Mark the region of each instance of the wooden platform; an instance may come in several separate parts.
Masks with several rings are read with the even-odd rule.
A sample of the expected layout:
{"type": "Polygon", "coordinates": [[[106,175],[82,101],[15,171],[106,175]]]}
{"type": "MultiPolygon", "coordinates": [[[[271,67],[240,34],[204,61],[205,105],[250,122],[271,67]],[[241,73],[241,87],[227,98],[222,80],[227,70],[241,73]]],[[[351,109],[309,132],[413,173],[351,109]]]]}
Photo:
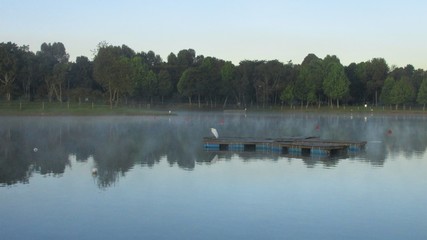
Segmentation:
{"type": "Polygon", "coordinates": [[[255,151],[276,152],[285,154],[294,153],[305,155],[330,156],[335,154],[362,151],[367,143],[364,141],[347,141],[327,140],[323,140],[317,137],[291,137],[270,139],[229,137],[219,138],[207,137],[203,139],[205,149],[213,151],[255,151]]]}

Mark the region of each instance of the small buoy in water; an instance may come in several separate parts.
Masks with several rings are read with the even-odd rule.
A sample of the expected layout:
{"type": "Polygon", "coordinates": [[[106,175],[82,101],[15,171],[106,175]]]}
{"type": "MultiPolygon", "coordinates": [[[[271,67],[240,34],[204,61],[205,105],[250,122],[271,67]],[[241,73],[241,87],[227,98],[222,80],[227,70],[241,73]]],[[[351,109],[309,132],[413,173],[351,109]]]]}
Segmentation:
{"type": "Polygon", "coordinates": [[[39,151],[38,150],[38,148],[36,147],[32,150],[35,152],[39,151]]]}
{"type": "Polygon", "coordinates": [[[392,135],[392,130],[390,129],[387,130],[387,135],[392,135]]]}
{"type": "Polygon", "coordinates": [[[170,115],[172,113],[170,109],[169,112],[170,115]]]}
{"type": "Polygon", "coordinates": [[[97,168],[92,168],[92,174],[95,175],[97,174],[98,170],[97,168]]]}

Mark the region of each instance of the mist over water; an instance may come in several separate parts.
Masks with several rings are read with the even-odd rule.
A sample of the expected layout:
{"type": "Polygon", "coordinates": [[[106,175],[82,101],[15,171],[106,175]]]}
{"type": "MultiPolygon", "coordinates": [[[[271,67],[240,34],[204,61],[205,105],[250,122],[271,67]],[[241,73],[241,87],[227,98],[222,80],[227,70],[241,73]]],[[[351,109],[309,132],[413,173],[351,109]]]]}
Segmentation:
{"type": "MultiPolygon", "coordinates": [[[[95,164],[101,171],[105,168],[110,174],[117,173],[124,174],[135,165],[153,166],[163,158],[170,164],[174,164],[183,169],[193,169],[196,162],[211,162],[212,153],[205,152],[202,145],[202,138],[212,136],[209,128],[216,127],[221,137],[249,137],[270,138],[316,136],[323,139],[342,140],[367,141],[366,151],[356,156],[360,161],[365,161],[377,166],[383,165],[388,155],[402,153],[407,156],[423,156],[427,146],[427,134],[426,117],[420,116],[345,115],[311,114],[245,114],[205,113],[183,113],[175,116],[123,117],[2,117],[0,129],[1,143],[0,155],[3,172],[0,179],[1,183],[6,185],[18,182],[28,182],[30,176],[34,173],[58,175],[63,174],[66,167],[70,165],[69,156],[74,155],[77,161],[86,161],[91,156],[94,160],[95,164]]],[[[243,157],[252,155],[240,153],[243,157]]]]}
{"type": "MultiPolygon", "coordinates": [[[[408,237],[410,229],[416,240],[426,236],[427,222],[427,209],[419,205],[427,199],[427,178],[421,173],[426,170],[427,116],[416,115],[343,114],[339,115],[308,113],[251,113],[243,114],[216,112],[180,112],[170,116],[76,117],[0,117],[0,204],[0,230],[10,237],[18,233],[12,230],[16,224],[47,220],[36,211],[26,199],[35,197],[42,201],[53,199],[65,201],[70,211],[59,210],[56,204],[42,206],[40,211],[57,211],[66,216],[88,221],[94,217],[80,209],[82,203],[91,206],[96,202],[102,205],[87,211],[120,219],[131,228],[136,217],[132,211],[145,210],[144,215],[152,220],[141,220],[144,231],[128,230],[123,237],[141,236],[151,239],[174,238],[173,232],[180,229],[182,238],[191,232],[182,221],[198,228],[198,239],[210,239],[244,237],[243,229],[265,224],[265,231],[246,230],[254,239],[283,237],[283,229],[295,239],[310,239],[319,234],[329,239],[355,238],[365,236],[366,226],[362,223],[374,208],[383,210],[370,217],[380,221],[412,205],[392,221],[374,224],[378,229],[378,239],[400,239],[392,236],[408,237]],[[274,138],[304,136],[317,136],[324,139],[367,141],[365,151],[352,155],[328,159],[312,157],[296,158],[274,153],[210,152],[203,149],[203,137],[210,137],[212,127],[217,129],[220,136],[274,138]],[[332,224],[343,225],[344,229],[334,233],[322,228],[324,224],[314,225],[324,217],[328,217],[332,224]],[[410,227],[402,225],[406,217],[410,217],[417,212],[421,214],[416,219],[418,223],[410,227]],[[201,225],[200,221],[215,221],[224,220],[216,227],[201,225]],[[308,232],[293,230],[281,224],[306,229],[312,227],[308,232]],[[323,212],[322,202],[334,209],[329,213],[323,212]],[[34,212],[34,216],[27,219],[22,215],[24,211],[34,212]],[[251,221],[241,217],[255,211],[251,221]],[[169,230],[161,229],[162,223],[172,224],[169,230]],[[343,222],[339,222],[340,217],[354,217],[343,222]],[[314,197],[318,200],[313,206],[309,199],[314,197]],[[242,227],[229,228],[238,221],[242,227]],[[387,232],[384,226],[397,228],[387,232]],[[97,174],[90,174],[93,168],[97,168],[97,174]],[[219,216],[217,211],[226,212],[224,216],[219,216]],[[13,201],[23,203],[25,207],[17,205],[13,201]],[[366,207],[363,201],[369,203],[372,207],[366,207]],[[363,234],[356,230],[359,225],[363,234]],[[338,199],[329,199],[333,194],[338,199]],[[397,230],[405,226],[407,230],[397,230]],[[71,199],[62,199],[61,195],[71,199]],[[358,211],[366,214],[358,215],[358,211]]],[[[39,234],[33,227],[20,233],[24,239],[27,233],[37,238],[57,236],[82,237],[67,227],[68,220],[54,213],[54,217],[65,230],[59,233],[42,224],[47,234],[39,234]]],[[[101,223],[94,223],[94,228],[125,228],[118,221],[109,222],[104,219],[101,223]]],[[[83,229],[87,239],[93,239],[94,235],[83,229]]],[[[106,229],[104,238],[115,239],[106,229]]]]}

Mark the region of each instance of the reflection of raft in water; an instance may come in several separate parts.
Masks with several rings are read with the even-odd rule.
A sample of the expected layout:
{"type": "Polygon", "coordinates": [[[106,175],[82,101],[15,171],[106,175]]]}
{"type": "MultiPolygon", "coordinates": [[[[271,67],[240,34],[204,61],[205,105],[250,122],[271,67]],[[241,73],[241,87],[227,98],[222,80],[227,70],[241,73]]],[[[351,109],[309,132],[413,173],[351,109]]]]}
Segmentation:
{"type": "Polygon", "coordinates": [[[249,138],[229,137],[217,138],[205,137],[203,140],[205,149],[211,151],[233,151],[264,152],[275,152],[285,154],[295,153],[299,155],[320,156],[330,156],[349,152],[354,153],[363,150],[366,144],[366,141],[351,141],[329,140],[324,140],[317,137],[293,137],[269,139],[255,138],[249,138]]]}

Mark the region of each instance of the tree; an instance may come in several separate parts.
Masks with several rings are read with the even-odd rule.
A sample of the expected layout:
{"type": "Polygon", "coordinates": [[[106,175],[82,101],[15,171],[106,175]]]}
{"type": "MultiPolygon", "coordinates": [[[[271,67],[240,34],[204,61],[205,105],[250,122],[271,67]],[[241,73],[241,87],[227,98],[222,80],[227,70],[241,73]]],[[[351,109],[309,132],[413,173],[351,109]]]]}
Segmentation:
{"type": "Polygon", "coordinates": [[[356,67],[356,75],[357,77],[360,81],[361,86],[360,87],[361,92],[362,92],[360,96],[361,96],[361,100],[362,100],[364,104],[369,99],[368,95],[367,86],[368,79],[367,68],[367,63],[365,62],[360,62],[362,63],[358,63],[356,67]]]}
{"type": "Polygon", "coordinates": [[[201,73],[199,69],[194,67],[185,70],[180,79],[178,83],[177,88],[180,94],[183,96],[187,97],[189,101],[189,104],[192,105],[192,101],[191,100],[194,95],[198,94],[197,87],[197,82],[200,77],[201,77],[201,73]]]}
{"type": "Polygon", "coordinates": [[[123,44],[121,47],[121,53],[122,51],[121,55],[129,59],[133,58],[136,54],[135,51],[126,45],[123,44]]]}
{"type": "Polygon", "coordinates": [[[285,78],[286,80],[285,71],[285,65],[277,60],[271,60],[273,61],[268,61],[258,67],[261,71],[262,77],[259,82],[261,86],[265,87],[264,92],[265,99],[264,103],[271,103],[276,104],[280,97],[281,92],[285,86],[285,78]]]}
{"type": "Polygon", "coordinates": [[[424,78],[419,89],[417,97],[417,101],[418,103],[423,105],[423,111],[425,110],[425,106],[427,103],[427,78],[424,78]]]}
{"type": "Polygon", "coordinates": [[[118,80],[113,83],[113,87],[115,88],[116,94],[115,100],[116,100],[115,104],[117,105],[121,96],[124,96],[127,100],[127,96],[131,95],[134,89],[134,82],[132,78],[132,69],[131,60],[127,57],[123,55],[121,55],[117,60],[113,66],[112,68],[115,72],[116,76],[118,80]]]}
{"type": "Polygon", "coordinates": [[[147,74],[144,76],[142,84],[143,91],[150,101],[150,103],[153,103],[153,97],[157,95],[158,89],[158,80],[156,74],[151,70],[149,70],[147,74]]]}
{"type": "Polygon", "coordinates": [[[336,99],[337,106],[339,109],[339,100],[348,95],[349,91],[349,87],[350,83],[345,74],[344,69],[339,60],[334,56],[329,59],[326,57],[324,61],[326,64],[325,68],[326,72],[325,77],[323,83],[323,88],[324,92],[331,100],[336,99]]]}
{"type": "Polygon", "coordinates": [[[167,63],[170,65],[177,65],[178,61],[177,56],[173,53],[172,52],[168,55],[167,59],[167,63]]]}
{"type": "Polygon", "coordinates": [[[411,102],[415,96],[414,91],[411,85],[408,81],[408,78],[403,77],[398,81],[395,83],[391,92],[391,96],[392,104],[395,104],[396,110],[398,109],[398,105],[401,104],[405,104],[411,102]]]}
{"type": "Polygon", "coordinates": [[[383,58],[375,58],[370,61],[366,63],[366,70],[367,84],[366,82],[367,90],[367,98],[370,99],[377,105],[378,101],[378,94],[383,86],[384,82],[388,75],[389,69],[389,68],[386,62],[383,58]]]}
{"type": "Polygon", "coordinates": [[[59,63],[68,62],[69,58],[69,54],[66,53],[66,50],[64,44],[60,42],[54,42],[53,44],[49,43],[43,43],[41,46],[41,53],[53,58],[55,61],[59,63]]]}
{"type": "Polygon", "coordinates": [[[108,99],[111,109],[113,106],[113,104],[117,105],[121,95],[130,94],[134,88],[135,84],[133,80],[132,75],[131,61],[127,57],[122,54],[122,48],[110,45],[109,45],[104,42],[98,45],[98,49],[94,59],[94,79],[107,91],[108,95],[108,99]]]}
{"type": "Polygon", "coordinates": [[[293,87],[298,73],[296,69],[297,69],[297,65],[295,65],[291,62],[293,61],[288,61],[288,63],[284,65],[284,69],[283,71],[284,77],[283,75],[283,80],[280,85],[278,90],[280,91],[280,95],[281,95],[283,90],[288,87],[291,87],[292,89],[292,101],[294,100],[293,91],[293,87]]]}
{"type": "Polygon", "coordinates": [[[24,99],[31,100],[33,96],[33,92],[36,86],[35,87],[34,81],[36,77],[37,69],[36,58],[34,53],[30,51],[28,46],[24,46],[20,48],[22,50],[18,60],[19,66],[18,65],[17,85],[19,85],[19,90],[18,88],[19,93],[24,99]]]}
{"type": "Polygon", "coordinates": [[[237,90],[240,97],[239,96],[241,102],[243,102],[245,106],[247,102],[251,102],[256,101],[257,86],[254,84],[255,80],[255,76],[256,72],[255,69],[258,65],[264,63],[261,61],[254,61],[244,60],[246,61],[241,61],[238,67],[238,73],[240,77],[238,82],[239,82],[237,90]]]}
{"type": "Polygon", "coordinates": [[[200,98],[205,95],[207,103],[210,99],[211,107],[213,104],[213,100],[216,96],[220,96],[219,91],[220,91],[221,75],[221,68],[223,64],[223,61],[212,57],[203,58],[202,63],[198,67],[200,71],[201,75],[197,80],[196,84],[197,88],[198,102],[200,108],[201,103],[200,98]]]}
{"type": "Polygon", "coordinates": [[[112,70],[111,66],[115,65],[115,62],[119,56],[118,49],[112,46],[105,43],[99,43],[97,53],[94,59],[94,78],[103,88],[107,90],[109,97],[109,101],[111,109],[115,100],[116,91],[114,82],[118,80],[117,79],[116,73],[112,70]]]}
{"type": "Polygon", "coordinates": [[[238,98],[237,93],[234,92],[237,86],[235,86],[236,82],[237,73],[236,68],[231,62],[225,62],[220,71],[221,75],[221,79],[220,90],[221,95],[225,96],[224,105],[223,103],[223,108],[225,108],[228,98],[231,95],[235,95],[237,103],[238,102],[239,102],[238,98]]]}
{"type": "Polygon", "coordinates": [[[150,50],[146,54],[145,52],[141,52],[139,55],[142,59],[144,63],[152,69],[153,68],[156,66],[160,65],[162,62],[162,60],[160,56],[155,54],[154,52],[150,50]]]}
{"type": "Polygon", "coordinates": [[[422,83],[427,76],[427,72],[422,69],[416,69],[410,64],[403,67],[392,66],[390,70],[383,58],[375,58],[365,62],[353,63],[341,70],[342,65],[337,57],[328,55],[323,60],[312,54],[308,54],[300,65],[295,65],[290,61],[286,64],[276,60],[266,61],[243,61],[236,65],[214,57],[199,55],[192,49],[184,49],[175,54],[170,52],[166,62],[152,51],[137,53],[126,45],[112,46],[104,42],[98,45],[93,61],[83,56],[76,58],[76,62],[70,62],[64,44],[58,42],[42,44],[36,54],[30,51],[28,46],[20,47],[13,43],[0,43],[0,95],[9,101],[17,97],[30,100],[47,98],[51,101],[63,101],[67,99],[79,99],[104,95],[112,107],[122,98],[151,101],[161,98],[162,103],[167,96],[177,99],[178,93],[189,98],[189,102],[196,96],[200,105],[202,100],[213,105],[222,100],[224,108],[227,104],[234,103],[238,106],[245,106],[257,104],[274,104],[298,101],[307,107],[316,102],[320,105],[328,96],[331,106],[334,99],[338,103],[344,99],[350,104],[357,104],[369,102],[377,103],[379,99],[382,104],[404,104],[416,102],[424,106],[422,83]],[[402,89],[392,89],[403,78],[405,85],[400,84],[411,91],[404,92],[405,100],[400,99],[402,89]],[[345,79],[345,75],[349,81],[337,81],[345,79]],[[191,68],[185,75],[182,73],[191,68]]]}
{"type": "Polygon", "coordinates": [[[144,63],[144,61],[141,56],[137,55],[130,60],[131,68],[131,78],[135,85],[132,93],[134,98],[142,98],[144,95],[144,87],[143,89],[145,75],[146,76],[147,75],[149,70],[148,66],[144,63]]]}
{"type": "Polygon", "coordinates": [[[172,82],[171,81],[171,77],[167,70],[161,70],[158,75],[157,77],[158,81],[158,92],[161,97],[162,105],[164,101],[164,97],[170,95],[173,90],[172,82]]]}
{"type": "Polygon", "coordinates": [[[294,99],[293,91],[293,87],[292,85],[288,85],[282,92],[280,98],[281,101],[285,103],[287,102],[292,109],[292,103],[294,99]]]}
{"type": "Polygon", "coordinates": [[[321,94],[324,71],[322,63],[323,61],[314,54],[308,54],[303,61],[299,69],[297,80],[294,87],[295,95],[301,102],[301,106],[305,100],[307,104],[306,107],[312,102],[317,102],[321,94]]]}
{"type": "Polygon", "coordinates": [[[14,88],[14,84],[18,71],[18,60],[17,55],[19,50],[17,45],[13,43],[10,42],[6,43],[0,43],[0,77],[1,89],[4,93],[7,101],[10,101],[13,88],[14,88]]]}
{"type": "Polygon", "coordinates": [[[388,77],[385,81],[383,87],[381,91],[380,99],[383,104],[392,104],[393,100],[392,99],[392,91],[394,87],[395,83],[395,79],[392,77],[388,77]]]}
{"type": "Polygon", "coordinates": [[[423,80],[426,78],[427,78],[427,72],[426,72],[422,69],[418,69],[416,70],[415,70],[411,78],[411,81],[413,86],[416,91],[417,93],[419,89],[423,80]]]}
{"type": "Polygon", "coordinates": [[[350,82],[349,96],[352,103],[364,103],[366,100],[366,76],[365,65],[363,62],[358,64],[352,62],[349,66],[345,67],[345,73],[348,78],[350,82]]]}
{"type": "Polygon", "coordinates": [[[187,68],[191,66],[195,63],[196,58],[196,54],[194,50],[192,49],[185,49],[180,51],[179,50],[177,57],[177,64],[181,66],[182,67],[187,68]]]}
{"type": "MultiPolygon", "coordinates": [[[[293,94],[297,100],[299,100],[301,104],[301,108],[303,107],[304,101],[306,101],[308,99],[309,87],[307,86],[308,84],[304,77],[302,77],[301,72],[302,70],[300,65],[298,68],[298,77],[297,77],[293,87],[293,94]]],[[[308,103],[307,106],[308,108],[308,103]]]]}
{"type": "Polygon", "coordinates": [[[54,94],[58,101],[62,102],[62,88],[64,84],[66,77],[68,66],[68,62],[69,56],[66,52],[65,47],[61,42],[56,42],[52,44],[43,43],[41,46],[41,49],[37,54],[40,60],[40,68],[42,77],[46,87],[46,91],[49,101],[52,101],[54,94]]]}
{"type": "Polygon", "coordinates": [[[53,94],[55,94],[56,98],[59,102],[62,102],[63,98],[62,99],[63,87],[64,83],[65,85],[66,75],[69,68],[69,64],[65,62],[63,63],[59,63],[55,64],[51,76],[45,79],[49,90],[49,99],[51,99],[53,94]]]}
{"type": "Polygon", "coordinates": [[[81,103],[82,97],[87,97],[93,94],[93,91],[99,90],[99,85],[94,81],[93,76],[93,64],[88,58],[84,56],[76,57],[76,62],[71,64],[67,80],[67,87],[69,98],[73,98],[78,99],[79,103],[81,103]]]}

